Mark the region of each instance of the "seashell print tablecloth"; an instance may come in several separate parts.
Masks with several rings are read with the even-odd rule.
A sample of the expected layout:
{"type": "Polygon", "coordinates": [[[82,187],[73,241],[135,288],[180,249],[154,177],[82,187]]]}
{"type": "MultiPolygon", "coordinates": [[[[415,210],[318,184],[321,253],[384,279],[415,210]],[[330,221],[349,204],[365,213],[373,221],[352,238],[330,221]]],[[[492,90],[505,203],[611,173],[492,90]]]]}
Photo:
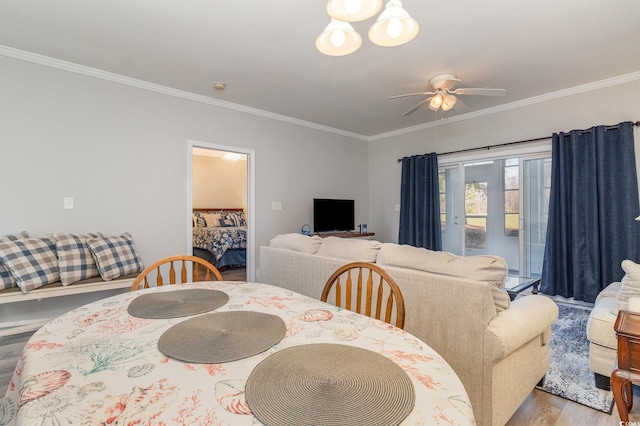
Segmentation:
{"type": "Polygon", "coordinates": [[[278,287],[264,284],[222,281],[177,285],[141,290],[104,299],[76,309],[53,320],[35,333],[25,346],[0,409],[0,425],[66,424],[81,425],[120,424],[175,425],[262,425],[252,413],[245,397],[245,384],[253,369],[270,355],[290,347],[315,343],[343,344],[366,349],[386,357],[406,371],[415,389],[415,406],[401,425],[475,425],[469,400],[462,384],[449,365],[431,348],[410,334],[393,326],[278,287]],[[137,318],[126,313],[129,303],[142,294],[159,291],[174,291],[186,288],[214,289],[229,294],[229,302],[214,312],[246,310],[280,316],[286,325],[285,337],[266,351],[240,360],[219,364],[199,364],[182,362],[163,355],[157,348],[159,337],[173,326],[194,316],[164,319],[137,318]]]}

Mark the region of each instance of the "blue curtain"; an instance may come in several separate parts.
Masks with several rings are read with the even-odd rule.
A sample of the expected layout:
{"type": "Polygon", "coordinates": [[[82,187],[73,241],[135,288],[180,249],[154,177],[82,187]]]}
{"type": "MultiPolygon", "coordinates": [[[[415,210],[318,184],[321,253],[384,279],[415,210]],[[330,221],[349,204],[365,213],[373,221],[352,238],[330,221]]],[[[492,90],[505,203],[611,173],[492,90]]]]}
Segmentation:
{"type": "Polygon", "coordinates": [[[442,243],[440,219],[440,204],[437,155],[434,151],[434,153],[417,156],[406,157],[402,159],[401,193],[401,202],[399,232],[399,243],[435,250],[442,250],[442,243]]]}
{"type": "Polygon", "coordinates": [[[557,295],[593,303],[599,292],[611,282],[620,281],[624,274],[621,265],[623,259],[639,260],[640,222],[634,221],[640,212],[634,148],[633,124],[625,121],[617,126],[599,126],[586,130],[575,130],[568,133],[554,134],[552,140],[552,170],[548,225],[541,283],[541,292],[550,295],[557,295]]]}

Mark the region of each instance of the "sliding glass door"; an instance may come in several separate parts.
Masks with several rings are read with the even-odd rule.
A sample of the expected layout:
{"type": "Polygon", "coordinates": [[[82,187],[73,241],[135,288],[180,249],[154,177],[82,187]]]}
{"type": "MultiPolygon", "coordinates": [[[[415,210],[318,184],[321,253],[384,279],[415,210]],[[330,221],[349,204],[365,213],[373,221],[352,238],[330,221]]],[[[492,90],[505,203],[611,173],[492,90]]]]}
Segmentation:
{"type": "Polygon", "coordinates": [[[502,256],[507,263],[511,274],[523,276],[540,276],[546,233],[551,162],[550,154],[533,156],[514,156],[506,158],[486,159],[443,165],[440,170],[440,194],[443,250],[462,255],[473,255],[487,254],[502,256]]]}

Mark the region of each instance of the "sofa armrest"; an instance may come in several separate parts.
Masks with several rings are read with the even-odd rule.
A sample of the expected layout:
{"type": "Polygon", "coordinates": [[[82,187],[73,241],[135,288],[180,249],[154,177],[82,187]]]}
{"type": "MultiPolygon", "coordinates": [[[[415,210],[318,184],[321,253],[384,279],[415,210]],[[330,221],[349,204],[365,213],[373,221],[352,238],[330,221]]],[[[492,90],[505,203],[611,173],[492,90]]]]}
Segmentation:
{"type": "Polygon", "coordinates": [[[502,311],[490,321],[486,329],[492,346],[490,353],[493,361],[504,358],[536,337],[542,335],[558,319],[558,306],[550,299],[539,294],[519,298],[512,302],[509,309],[502,311]]]}

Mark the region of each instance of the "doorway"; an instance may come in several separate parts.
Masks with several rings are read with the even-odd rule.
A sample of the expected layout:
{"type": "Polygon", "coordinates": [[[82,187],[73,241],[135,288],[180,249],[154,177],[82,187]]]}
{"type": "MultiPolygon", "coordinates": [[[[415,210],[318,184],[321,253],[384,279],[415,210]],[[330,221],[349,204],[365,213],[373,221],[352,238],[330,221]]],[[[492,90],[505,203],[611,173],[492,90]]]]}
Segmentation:
{"type": "MultiPolygon", "coordinates": [[[[193,210],[203,211],[240,210],[246,225],[246,248],[241,250],[239,245],[229,252],[225,259],[233,259],[232,264],[239,264],[242,258],[246,263],[246,281],[255,281],[255,216],[254,201],[255,151],[247,149],[190,140],[188,144],[187,187],[187,252],[191,253],[195,250],[194,239],[196,220],[193,210]]],[[[219,261],[220,252],[212,252],[199,251],[196,255],[206,253],[213,260],[219,261]]],[[[195,237],[201,247],[200,234],[195,237]]],[[[218,217],[214,216],[215,223],[219,221],[218,217]]]]}
{"type": "Polygon", "coordinates": [[[510,274],[529,277],[537,277],[541,274],[546,234],[550,181],[551,158],[549,153],[531,155],[517,155],[501,158],[470,160],[442,165],[439,172],[442,238],[444,251],[466,256],[487,254],[503,257],[508,265],[510,274]]]}

